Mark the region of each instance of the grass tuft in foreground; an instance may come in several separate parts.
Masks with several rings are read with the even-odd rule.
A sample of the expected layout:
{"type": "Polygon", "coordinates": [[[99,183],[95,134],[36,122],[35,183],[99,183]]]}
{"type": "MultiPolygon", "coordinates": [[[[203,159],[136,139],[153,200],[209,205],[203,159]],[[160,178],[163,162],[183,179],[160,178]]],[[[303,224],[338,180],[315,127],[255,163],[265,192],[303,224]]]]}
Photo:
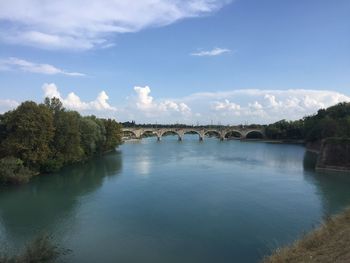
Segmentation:
{"type": "Polygon", "coordinates": [[[62,255],[66,254],[71,251],[59,248],[58,246],[54,244],[51,237],[47,235],[42,235],[34,240],[26,246],[24,250],[21,254],[10,256],[4,255],[0,256],[0,263],[46,263],[55,262],[62,255]]]}
{"type": "Polygon", "coordinates": [[[320,227],[289,246],[282,248],[276,250],[271,256],[267,257],[262,261],[265,263],[278,263],[282,262],[289,263],[317,262],[328,263],[338,262],[341,263],[350,262],[350,209],[348,209],[343,212],[335,216],[326,219],[320,227]]]}

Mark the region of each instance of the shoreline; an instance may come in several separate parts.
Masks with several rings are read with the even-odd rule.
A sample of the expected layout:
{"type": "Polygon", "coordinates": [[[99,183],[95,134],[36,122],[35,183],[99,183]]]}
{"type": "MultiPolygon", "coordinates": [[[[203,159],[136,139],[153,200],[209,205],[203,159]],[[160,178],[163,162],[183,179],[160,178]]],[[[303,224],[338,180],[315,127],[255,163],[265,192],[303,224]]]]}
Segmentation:
{"type": "Polygon", "coordinates": [[[291,263],[308,262],[322,262],[326,263],[339,262],[350,262],[350,208],[348,208],[326,219],[316,228],[300,238],[293,243],[284,247],[278,248],[269,256],[262,259],[261,263],[272,263],[287,262],[291,263]]]}

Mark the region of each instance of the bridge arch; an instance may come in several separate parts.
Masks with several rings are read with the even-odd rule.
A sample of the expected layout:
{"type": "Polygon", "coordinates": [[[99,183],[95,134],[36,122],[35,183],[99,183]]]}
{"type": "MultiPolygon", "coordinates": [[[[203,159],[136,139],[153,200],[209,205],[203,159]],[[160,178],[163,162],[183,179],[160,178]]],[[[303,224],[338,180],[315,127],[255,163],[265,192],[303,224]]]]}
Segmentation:
{"type": "Polygon", "coordinates": [[[140,133],[140,137],[143,138],[144,137],[148,137],[146,136],[144,135],[151,134],[155,136],[157,136],[157,134],[154,130],[150,130],[146,129],[144,130],[140,133]]]}
{"type": "Polygon", "coordinates": [[[237,130],[229,130],[225,132],[224,137],[224,138],[228,139],[226,138],[231,138],[231,137],[239,139],[243,137],[243,136],[242,132],[241,132],[237,130]],[[231,135],[233,136],[230,136],[231,135]]]}
{"type": "Polygon", "coordinates": [[[245,138],[250,139],[263,139],[264,137],[264,133],[260,130],[251,130],[247,132],[245,136],[245,138]]]}
{"type": "Polygon", "coordinates": [[[123,135],[123,136],[127,136],[131,134],[133,137],[137,138],[137,134],[132,130],[124,130],[122,131],[123,135]]]}
{"type": "Polygon", "coordinates": [[[172,134],[177,135],[179,140],[182,140],[182,137],[180,133],[175,130],[169,129],[170,130],[165,130],[160,132],[158,136],[158,140],[161,140],[162,137],[167,134],[172,134]]]}
{"type": "Polygon", "coordinates": [[[185,130],[183,133],[183,135],[188,134],[197,134],[199,136],[199,140],[201,141],[203,140],[203,136],[199,131],[195,130],[185,130]]]}
{"type": "Polygon", "coordinates": [[[222,137],[222,133],[221,135],[220,131],[216,130],[207,130],[204,132],[204,136],[205,136],[209,133],[215,134],[217,138],[222,139],[224,139],[222,137]]]}

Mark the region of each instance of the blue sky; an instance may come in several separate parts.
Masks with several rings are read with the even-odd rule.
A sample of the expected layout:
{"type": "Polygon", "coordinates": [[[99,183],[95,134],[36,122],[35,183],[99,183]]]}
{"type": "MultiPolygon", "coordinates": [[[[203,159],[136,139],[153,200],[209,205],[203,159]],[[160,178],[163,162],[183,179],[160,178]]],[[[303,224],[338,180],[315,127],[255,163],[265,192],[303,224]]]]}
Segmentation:
{"type": "Polygon", "coordinates": [[[207,123],[211,121],[230,124],[259,122],[264,123],[284,118],[295,119],[314,112],[319,108],[350,99],[350,1],[346,0],[263,0],[193,0],[189,1],[169,0],[141,0],[132,4],[125,0],[92,0],[87,4],[81,0],[64,0],[54,4],[49,1],[42,1],[39,6],[35,0],[15,0],[0,3],[0,110],[4,111],[27,99],[42,101],[44,96],[58,96],[64,101],[67,108],[78,110],[83,114],[93,114],[125,120],[134,119],[139,122],[165,122],[207,123]]]}

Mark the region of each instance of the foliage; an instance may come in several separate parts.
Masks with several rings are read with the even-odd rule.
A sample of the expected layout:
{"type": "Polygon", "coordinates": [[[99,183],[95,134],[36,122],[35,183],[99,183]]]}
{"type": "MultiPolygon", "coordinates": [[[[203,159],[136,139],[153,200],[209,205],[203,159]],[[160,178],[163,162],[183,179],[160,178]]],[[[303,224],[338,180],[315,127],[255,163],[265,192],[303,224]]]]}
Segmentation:
{"type": "Polygon", "coordinates": [[[38,105],[34,102],[28,101],[21,104],[16,110],[5,113],[2,119],[3,131],[1,146],[1,156],[13,156],[21,159],[26,165],[34,167],[40,167],[40,165],[44,163],[50,154],[50,149],[49,144],[53,138],[54,134],[53,117],[48,108],[43,105],[38,105]]]}
{"type": "MultiPolygon", "coordinates": [[[[82,117],[78,112],[66,110],[58,98],[46,98],[43,104],[37,104],[31,101],[27,101],[21,104],[17,109],[7,112],[0,116],[0,158],[15,157],[12,159],[5,159],[3,167],[10,166],[8,173],[18,173],[22,176],[16,178],[25,178],[24,173],[24,167],[33,170],[41,172],[50,172],[59,170],[64,165],[81,161],[94,155],[99,154],[115,149],[121,142],[121,125],[114,120],[108,119],[101,119],[94,116],[82,117]],[[15,166],[15,160],[22,165],[23,169],[15,166]]],[[[14,177],[6,174],[6,178],[14,178],[14,177]]],[[[6,183],[10,183],[11,180],[6,179],[6,183]]],[[[5,175],[1,177],[5,181],[5,175]]]]}
{"type": "Polygon", "coordinates": [[[121,137],[122,131],[122,126],[114,120],[110,119],[103,119],[102,121],[105,128],[106,134],[106,140],[105,140],[103,149],[104,151],[108,151],[115,148],[117,145],[121,144],[122,140],[122,135],[121,137]]]}
{"type": "Polygon", "coordinates": [[[350,103],[346,103],[344,102],[328,108],[319,110],[317,114],[315,115],[304,118],[305,136],[306,141],[315,141],[323,139],[329,137],[350,137],[350,103]]]}
{"type": "Polygon", "coordinates": [[[326,138],[333,137],[337,137],[350,138],[350,103],[343,102],[326,109],[321,109],[314,115],[305,117],[301,120],[293,121],[290,122],[283,120],[267,126],[265,132],[267,137],[273,139],[303,139],[307,142],[319,141],[326,138]]]}
{"type": "Polygon", "coordinates": [[[84,156],[90,156],[94,154],[100,150],[96,147],[100,144],[105,142],[105,129],[102,129],[102,126],[96,122],[96,119],[92,119],[91,117],[85,117],[80,120],[80,126],[81,142],[80,142],[83,152],[84,156]]]}
{"type": "Polygon", "coordinates": [[[303,139],[303,122],[302,120],[294,121],[290,121],[282,120],[272,124],[268,125],[265,129],[265,133],[268,138],[275,139],[303,139]]]}
{"type": "Polygon", "coordinates": [[[52,158],[61,162],[64,164],[68,163],[72,163],[80,160],[83,155],[83,151],[81,145],[80,121],[82,117],[77,112],[73,111],[67,111],[63,110],[58,112],[54,114],[55,135],[53,139],[53,143],[51,144],[52,154],[53,152],[52,158]]]}
{"type": "Polygon", "coordinates": [[[23,161],[17,158],[11,157],[6,157],[1,159],[0,160],[0,183],[3,184],[16,184],[25,183],[29,181],[29,180],[34,174],[31,170],[26,167],[23,166],[23,161]]]}
{"type": "Polygon", "coordinates": [[[0,263],[44,263],[55,262],[61,255],[68,254],[69,250],[62,249],[53,243],[50,237],[51,236],[43,235],[38,237],[26,246],[24,251],[20,254],[14,256],[0,255],[0,263]]]}

